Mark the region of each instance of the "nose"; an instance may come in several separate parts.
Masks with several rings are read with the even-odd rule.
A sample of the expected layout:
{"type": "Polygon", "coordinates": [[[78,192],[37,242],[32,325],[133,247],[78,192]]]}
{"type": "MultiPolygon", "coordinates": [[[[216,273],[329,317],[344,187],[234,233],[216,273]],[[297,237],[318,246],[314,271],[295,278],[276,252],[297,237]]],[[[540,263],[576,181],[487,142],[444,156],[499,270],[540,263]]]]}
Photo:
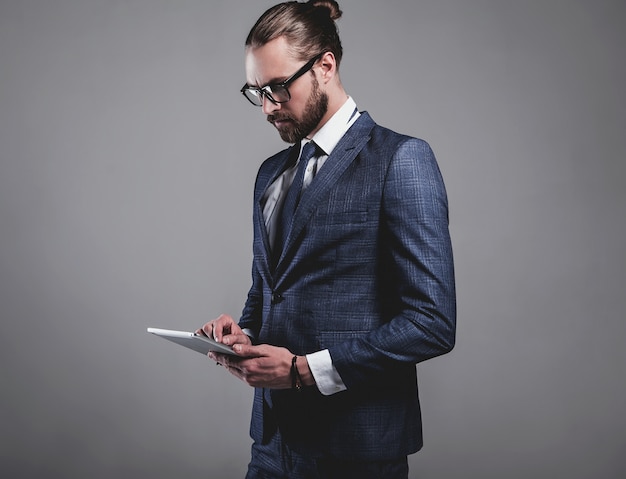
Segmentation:
{"type": "Polygon", "coordinates": [[[268,99],[266,95],[263,95],[262,100],[262,110],[265,115],[271,114],[280,109],[280,105],[279,103],[275,103],[268,99]]]}

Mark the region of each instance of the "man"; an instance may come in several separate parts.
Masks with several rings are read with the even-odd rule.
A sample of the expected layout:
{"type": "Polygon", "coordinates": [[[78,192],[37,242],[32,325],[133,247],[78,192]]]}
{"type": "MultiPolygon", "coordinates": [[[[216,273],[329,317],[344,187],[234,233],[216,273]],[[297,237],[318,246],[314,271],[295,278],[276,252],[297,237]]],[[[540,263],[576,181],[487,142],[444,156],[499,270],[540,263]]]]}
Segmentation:
{"type": "Polygon", "coordinates": [[[197,330],[233,347],[240,357],[210,354],[212,358],[255,389],[251,426],[252,456],[247,477],[298,478],[407,478],[407,456],[423,446],[415,364],[452,350],[455,336],[455,298],[451,247],[448,231],[447,199],[439,169],[428,143],[379,127],[366,112],[359,112],[353,99],[346,94],[337,72],[343,52],[334,21],[342,15],[335,1],[314,1],[306,3],[288,2],[274,6],[262,15],[247,37],[245,58],[246,84],[241,91],[252,104],[259,106],[284,140],[295,145],[267,159],[259,169],[254,196],[253,282],[239,323],[225,314],[197,330]]]}

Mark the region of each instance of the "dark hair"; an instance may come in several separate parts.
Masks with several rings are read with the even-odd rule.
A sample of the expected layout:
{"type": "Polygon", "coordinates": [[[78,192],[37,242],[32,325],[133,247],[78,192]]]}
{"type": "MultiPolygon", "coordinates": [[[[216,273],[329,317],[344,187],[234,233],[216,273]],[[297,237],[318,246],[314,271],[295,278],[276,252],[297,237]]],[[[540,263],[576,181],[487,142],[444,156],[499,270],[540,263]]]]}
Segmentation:
{"type": "Polygon", "coordinates": [[[337,67],[341,60],[343,51],[335,21],[341,17],[342,13],[337,2],[333,0],[310,0],[306,3],[294,1],[284,2],[268,9],[259,19],[251,30],[246,40],[246,47],[260,47],[281,36],[285,37],[294,56],[299,60],[308,60],[318,54],[330,51],[335,55],[337,67]]]}

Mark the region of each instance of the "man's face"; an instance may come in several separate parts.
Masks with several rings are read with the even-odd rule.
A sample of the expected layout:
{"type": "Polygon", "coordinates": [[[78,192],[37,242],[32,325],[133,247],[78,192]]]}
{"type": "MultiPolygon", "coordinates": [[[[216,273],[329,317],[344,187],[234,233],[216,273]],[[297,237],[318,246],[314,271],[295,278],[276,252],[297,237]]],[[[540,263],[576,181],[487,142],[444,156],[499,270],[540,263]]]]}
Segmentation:
{"type": "MultiPolygon", "coordinates": [[[[283,140],[290,143],[295,143],[305,137],[309,137],[318,130],[328,108],[328,96],[321,89],[318,81],[311,73],[307,72],[288,86],[291,98],[287,103],[275,104],[265,97],[263,101],[263,111],[267,116],[267,120],[274,125],[283,140]]],[[[286,42],[282,36],[256,49],[249,49],[246,53],[246,76],[248,85],[262,87],[271,83],[279,83],[285,81],[302,67],[306,63],[295,59],[289,54],[286,42]]]]}

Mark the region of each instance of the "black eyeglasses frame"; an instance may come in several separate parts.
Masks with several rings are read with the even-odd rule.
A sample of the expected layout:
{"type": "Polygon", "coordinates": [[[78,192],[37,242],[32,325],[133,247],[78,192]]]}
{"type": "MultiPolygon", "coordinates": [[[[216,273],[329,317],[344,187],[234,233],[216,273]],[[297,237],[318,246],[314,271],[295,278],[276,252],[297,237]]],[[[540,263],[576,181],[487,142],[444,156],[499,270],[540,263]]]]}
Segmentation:
{"type": "Polygon", "coordinates": [[[289,85],[309,71],[319,59],[323,56],[325,52],[322,52],[314,57],[301,67],[299,70],[286,80],[280,83],[269,84],[262,87],[261,88],[249,86],[247,83],[242,87],[240,91],[249,102],[255,106],[262,107],[262,98],[264,97],[274,104],[286,103],[292,98],[288,88],[289,85]],[[288,99],[281,101],[276,100],[272,97],[271,90],[274,88],[283,88],[287,94],[288,99]],[[259,104],[252,100],[253,97],[256,98],[260,99],[261,103],[259,104]],[[252,96],[248,96],[249,91],[252,96]]]}

